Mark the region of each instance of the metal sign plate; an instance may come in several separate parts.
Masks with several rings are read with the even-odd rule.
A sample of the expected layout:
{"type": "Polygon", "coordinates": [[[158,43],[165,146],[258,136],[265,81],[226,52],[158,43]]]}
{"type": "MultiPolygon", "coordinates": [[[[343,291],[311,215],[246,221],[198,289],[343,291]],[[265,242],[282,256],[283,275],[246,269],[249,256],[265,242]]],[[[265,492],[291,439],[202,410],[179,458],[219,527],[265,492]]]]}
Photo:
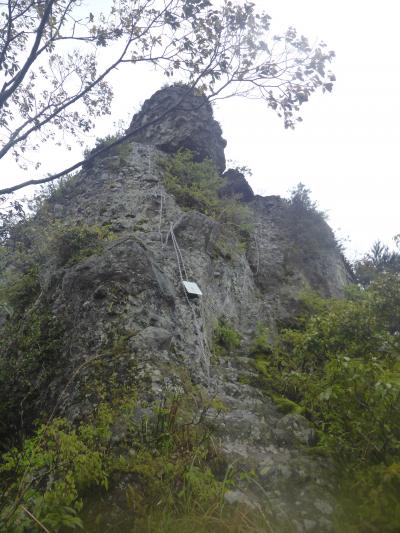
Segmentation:
{"type": "Polygon", "coordinates": [[[188,294],[191,295],[202,296],[202,293],[200,289],[196,283],[194,282],[186,281],[184,281],[182,282],[188,294]]]}

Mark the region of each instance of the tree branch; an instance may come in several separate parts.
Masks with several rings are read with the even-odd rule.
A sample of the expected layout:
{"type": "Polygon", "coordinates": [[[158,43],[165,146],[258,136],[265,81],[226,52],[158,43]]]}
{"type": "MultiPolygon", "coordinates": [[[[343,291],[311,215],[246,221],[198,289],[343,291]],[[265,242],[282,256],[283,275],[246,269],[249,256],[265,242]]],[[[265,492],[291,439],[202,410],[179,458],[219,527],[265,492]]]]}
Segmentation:
{"type": "Polygon", "coordinates": [[[7,195],[28,186],[42,184],[50,182],[65,176],[87,164],[94,160],[97,157],[107,152],[131,138],[148,127],[159,122],[167,115],[179,107],[186,97],[198,83],[205,73],[201,73],[195,81],[175,104],[163,112],[158,117],[139,127],[134,130],[128,132],[123,136],[107,146],[100,148],[94,151],[86,158],[78,162],[64,170],[45,178],[35,179],[29,180],[7,188],[0,189],[0,195],[7,195]]]}
{"type": "Polygon", "coordinates": [[[49,20],[54,2],[56,0],[48,0],[44,10],[42,18],[36,32],[36,37],[30,53],[23,67],[12,80],[4,85],[0,94],[0,109],[7,100],[16,90],[19,87],[36,58],[36,55],[43,35],[44,29],[49,20]]]}
{"type": "MultiPolygon", "coordinates": [[[[44,114],[44,109],[37,115],[23,124],[15,130],[7,143],[0,149],[0,160],[17,144],[27,139],[33,132],[38,130],[47,124],[65,110],[76,102],[80,100],[102,81],[107,77],[109,73],[115,69],[118,65],[122,63],[130,47],[135,40],[139,40],[144,35],[155,25],[157,21],[163,18],[165,10],[156,13],[152,20],[146,25],[139,34],[133,37],[133,27],[122,52],[118,58],[94,80],[77,93],[72,97],[65,100],[63,104],[57,107],[48,115],[44,119],[39,121],[38,118],[44,114]],[[34,125],[25,131],[22,135],[18,136],[24,127],[33,121],[34,125]]],[[[153,58],[142,59],[147,61],[154,62],[153,58]]]]}
{"type": "Polygon", "coordinates": [[[6,37],[4,45],[0,55],[0,70],[2,69],[2,65],[6,56],[7,49],[11,41],[12,19],[12,11],[11,0],[8,0],[8,5],[7,26],[7,37],[6,37]]]}

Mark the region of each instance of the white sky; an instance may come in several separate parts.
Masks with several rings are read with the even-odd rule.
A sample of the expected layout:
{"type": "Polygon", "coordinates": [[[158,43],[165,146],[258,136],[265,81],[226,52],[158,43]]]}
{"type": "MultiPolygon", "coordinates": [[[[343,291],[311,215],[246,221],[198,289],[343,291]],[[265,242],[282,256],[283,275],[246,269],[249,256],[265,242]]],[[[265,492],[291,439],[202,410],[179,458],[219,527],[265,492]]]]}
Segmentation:
{"type": "Polygon", "coordinates": [[[373,241],[379,238],[392,245],[392,237],[400,231],[399,205],[400,201],[399,157],[400,101],[400,50],[398,40],[398,25],[400,6],[395,0],[346,0],[255,0],[258,6],[266,9],[280,29],[292,24],[313,42],[314,38],[323,39],[337,55],[332,67],[337,77],[333,93],[313,97],[303,108],[302,115],[305,121],[297,126],[295,131],[284,130],[272,111],[265,110],[260,102],[229,101],[219,105],[216,115],[221,122],[228,142],[227,155],[249,166],[253,171],[251,183],[256,192],[283,195],[300,180],[310,188],[321,209],[328,212],[330,223],[340,237],[351,239],[347,244],[349,258],[368,250],[373,241]]]}
{"type": "MultiPolygon", "coordinates": [[[[349,239],[346,243],[349,259],[366,252],[377,238],[392,246],[392,236],[400,232],[398,209],[400,194],[398,155],[400,120],[400,58],[398,40],[398,20],[400,9],[395,0],[346,0],[255,0],[256,5],[272,15],[273,31],[278,33],[292,24],[312,42],[322,38],[337,55],[332,67],[337,79],[332,94],[314,95],[302,109],[303,123],[299,123],[295,131],[284,130],[281,120],[260,101],[235,99],[219,102],[215,107],[215,114],[221,125],[228,144],[225,155],[239,165],[246,165],[252,169],[253,175],[249,180],[255,192],[262,194],[279,194],[284,196],[301,180],[312,192],[312,197],[329,216],[329,221],[339,238],[349,239]]],[[[127,71],[121,76],[116,75],[115,98],[112,118],[102,120],[94,135],[101,137],[114,130],[110,123],[123,119],[128,122],[141,103],[164,83],[157,75],[140,72],[135,66],[131,74],[127,71]]],[[[74,162],[79,154],[52,149],[46,152],[41,171],[57,171],[74,162]]],[[[35,176],[8,166],[2,168],[1,184],[10,184],[35,176]]]]}

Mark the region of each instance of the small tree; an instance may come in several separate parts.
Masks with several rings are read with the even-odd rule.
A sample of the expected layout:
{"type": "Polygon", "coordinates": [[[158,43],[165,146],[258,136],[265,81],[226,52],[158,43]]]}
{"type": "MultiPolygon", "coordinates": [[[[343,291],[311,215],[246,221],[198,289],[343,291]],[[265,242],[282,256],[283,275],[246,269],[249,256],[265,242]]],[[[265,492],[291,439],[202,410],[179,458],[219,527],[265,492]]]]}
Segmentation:
{"type": "MultiPolygon", "coordinates": [[[[360,260],[355,262],[354,269],[357,281],[364,286],[368,286],[373,281],[383,274],[396,273],[400,273],[400,253],[397,251],[391,251],[387,245],[378,240],[373,245],[368,253],[360,260]]],[[[398,248],[400,249],[399,236],[395,236],[394,239],[398,248]]]]}
{"type": "MultiPolygon", "coordinates": [[[[300,210],[304,212],[318,212],[316,202],[311,199],[311,191],[303,183],[299,182],[290,192],[289,205],[296,210],[300,210]]],[[[322,216],[324,215],[320,212],[319,212],[322,216]]]]}
{"type": "MultiPolygon", "coordinates": [[[[0,159],[12,155],[22,166],[27,165],[26,154],[35,150],[46,141],[58,142],[62,133],[74,138],[93,128],[97,117],[110,113],[113,93],[108,78],[111,72],[126,65],[131,68],[146,63],[161,69],[169,79],[176,75],[192,87],[198,86],[211,100],[236,95],[260,97],[284,119],[285,127],[294,127],[300,107],[317,88],[330,91],[335,77],[325,67],[335,54],[327,50],[324,42],[312,49],[305,37],[299,36],[293,28],[279,36],[270,34],[270,17],[264,13],[257,13],[252,3],[245,1],[238,5],[226,0],[219,8],[210,0],[109,0],[109,13],[96,15],[85,9],[81,0],[8,0],[0,4],[0,159]],[[107,47],[108,54],[101,53],[107,47]]],[[[52,181],[82,166],[80,162],[52,176],[0,190],[0,194],[9,193],[30,184],[52,181]]]]}

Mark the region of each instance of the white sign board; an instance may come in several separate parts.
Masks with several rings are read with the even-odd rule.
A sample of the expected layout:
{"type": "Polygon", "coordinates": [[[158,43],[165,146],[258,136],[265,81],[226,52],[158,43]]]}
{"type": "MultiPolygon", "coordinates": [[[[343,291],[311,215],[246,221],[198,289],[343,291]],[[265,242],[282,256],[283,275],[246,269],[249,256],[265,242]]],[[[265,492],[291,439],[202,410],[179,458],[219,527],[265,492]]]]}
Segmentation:
{"type": "Polygon", "coordinates": [[[202,296],[202,293],[200,289],[196,283],[194,282],[184,281],[182,282],[184,286],[186,291],[189,295],[202,296]]]}

